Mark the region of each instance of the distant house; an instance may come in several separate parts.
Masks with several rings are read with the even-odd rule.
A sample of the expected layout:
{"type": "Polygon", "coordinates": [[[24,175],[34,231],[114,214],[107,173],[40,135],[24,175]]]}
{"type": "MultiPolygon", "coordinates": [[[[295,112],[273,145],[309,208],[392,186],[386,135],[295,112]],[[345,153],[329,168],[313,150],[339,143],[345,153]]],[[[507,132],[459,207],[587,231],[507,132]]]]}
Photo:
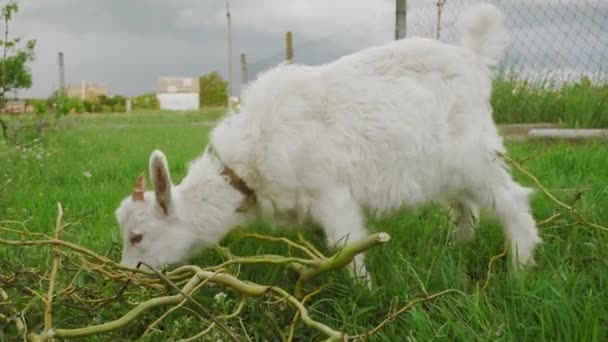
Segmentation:
{"type": "Polygon", "coordinates": [[[161,77],[158,82],[157,97],[160,109],[167,110],[195,110],[199,109],[199,85],[198,78],[194,77],[161,77]]]}
{"type": "Polygon", "coordinates": [[[21,114],[25,112],[26,112],[27,105],[26,107],[26,101],[24,100],[7,100],[7,101],[2,111],[6,113],[17,114],[21,114]]]}
{"type": "Polygon", "coordinates": [[[91,100],[96,98],[102,95],[107,96],[108,92],[107,87],[100,84],[89,82],[83,80],[79,83],[67,84],[65,89],[67,97],[73,97],[78,98],[84,100],[91,100]]]}

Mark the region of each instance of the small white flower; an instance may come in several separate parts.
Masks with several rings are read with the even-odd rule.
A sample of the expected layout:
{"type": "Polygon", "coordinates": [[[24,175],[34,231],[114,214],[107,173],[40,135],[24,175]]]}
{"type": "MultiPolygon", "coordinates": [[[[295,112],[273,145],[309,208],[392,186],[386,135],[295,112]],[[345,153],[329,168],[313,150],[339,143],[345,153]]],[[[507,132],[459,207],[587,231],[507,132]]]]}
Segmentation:
{"type": "Polygon", "coordinates": [[[224,300],[227,296],[225,293],[221,292],[219,293],[217,293],[214,297],[215,301],[219,303],[223,302],[224,300]]]}
{"type": "Polygon", "coordinates": [[[36,157],[38,160],[42,159],[43,156],[41,154],[37,154],[36,157]]]}
{"type": "Polygon", "coordinates": [[[92,176],[92,175],[89,171],[85,171],[84,173],[83,171],[83,176],[87,178],[91,178],[92,176]]]}

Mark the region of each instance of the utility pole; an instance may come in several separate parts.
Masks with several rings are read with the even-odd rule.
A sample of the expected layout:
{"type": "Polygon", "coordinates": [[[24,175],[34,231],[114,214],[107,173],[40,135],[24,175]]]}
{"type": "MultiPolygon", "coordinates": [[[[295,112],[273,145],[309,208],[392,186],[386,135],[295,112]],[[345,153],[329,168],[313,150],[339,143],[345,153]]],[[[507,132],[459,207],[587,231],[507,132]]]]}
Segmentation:
{"type": "MultiPolygon", "coordinates": [[[[242,86],[246,85],[248,82],[248,76],[247,65],[246,54],[242,53],[241,56],[241,66],[242,82],[242,86]]],[[[242,95],[242,90],[241,93],[242,95]]]]}
{"type": "Polygon", "coordinates": [[[232,46],[231,23],[231,18],[229,8],[229,4],[230,3],[226,2],[228,31],[228,85],[227,89],[228,97],[228,105],[230,105],[230,99],[232,95],[232,46]]]}
{"type": "Polygon", "coordinates": [[[63,53],[59,51],[58,56],[59,78],[59,91],[62,93],[66,92],[65,91],[65,81],[64,66],[63,53]]]}
{"type": "Polygon", "coordinates": [[[396,0],[396,9],[395,32],[395,41],[406,37],[407,27],[407,0],[396,0]]]}
{"type": "Polygon", "coordinates": [[[286,34],[286,59],[288,63],[292,63],[293,61],[293,45],[292,32],[290,31],[289,30],[286,34]]]}

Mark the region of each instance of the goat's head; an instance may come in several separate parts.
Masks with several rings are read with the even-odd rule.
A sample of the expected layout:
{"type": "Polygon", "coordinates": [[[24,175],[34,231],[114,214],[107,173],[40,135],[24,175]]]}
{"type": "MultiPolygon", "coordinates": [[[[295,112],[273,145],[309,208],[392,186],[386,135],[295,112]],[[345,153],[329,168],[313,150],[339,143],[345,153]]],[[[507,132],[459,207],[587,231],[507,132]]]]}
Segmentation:
{"type": "Polygon", "coordinates": [[[143,172],[137,177],[135,185],[130,196],[124,198],[116,212],[116,217],[120,226],[120,230],[123,240],[123,250],[121,264],[134,268],[140,260],[152,267],[156,268],[162,264],[169,264],[179,262],[186,258],[192,249],[192,245],[187,236],[182,236],[189,232],[177,213],[177,207],[178,202],[174,193],[168,165],[165,155],[159,151],[155,151],[150,155],[149,170],[153,186],[153,191],[146,190],[146,180],[143,172]]]}
{"type": "Polygon", "coordinates": [[[187,185],[173,186],[166,157],[161,151],[155,150],[151,155],[149,161],[149,172],[154,190],[146,190],[144,172],[138,176],[131,194],[123,199],[116,213],[123,241],[122,264],[133,268],[141,261],[154,268],[184,262],[200,247],[210,247],[217,243],[234,227],[243,223],[249,213],[242,211],[243,195],[235,188],[221,171],[221,163],[206,153],[197,163],[194,172],[196,179],[189,181],[187,185]]]}

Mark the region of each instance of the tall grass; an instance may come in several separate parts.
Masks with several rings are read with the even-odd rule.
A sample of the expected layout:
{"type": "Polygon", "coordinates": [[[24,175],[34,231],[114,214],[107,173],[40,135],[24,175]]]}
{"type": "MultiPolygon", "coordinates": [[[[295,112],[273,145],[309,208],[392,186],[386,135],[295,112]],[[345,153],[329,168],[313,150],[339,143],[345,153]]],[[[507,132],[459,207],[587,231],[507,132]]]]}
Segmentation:
{"type": "Polygon", "coordinates": [[[594,85],[588,79],[583,77],[578,83],[559,85],[549,80],[540,80],[536,81],[522,80],[516,73],[500,71],[496,75],[493,86],[492,101],[495,119],[499,123],[555,123],[574,128],[608,128],[608,84],[602,85],[594,85]]]}

